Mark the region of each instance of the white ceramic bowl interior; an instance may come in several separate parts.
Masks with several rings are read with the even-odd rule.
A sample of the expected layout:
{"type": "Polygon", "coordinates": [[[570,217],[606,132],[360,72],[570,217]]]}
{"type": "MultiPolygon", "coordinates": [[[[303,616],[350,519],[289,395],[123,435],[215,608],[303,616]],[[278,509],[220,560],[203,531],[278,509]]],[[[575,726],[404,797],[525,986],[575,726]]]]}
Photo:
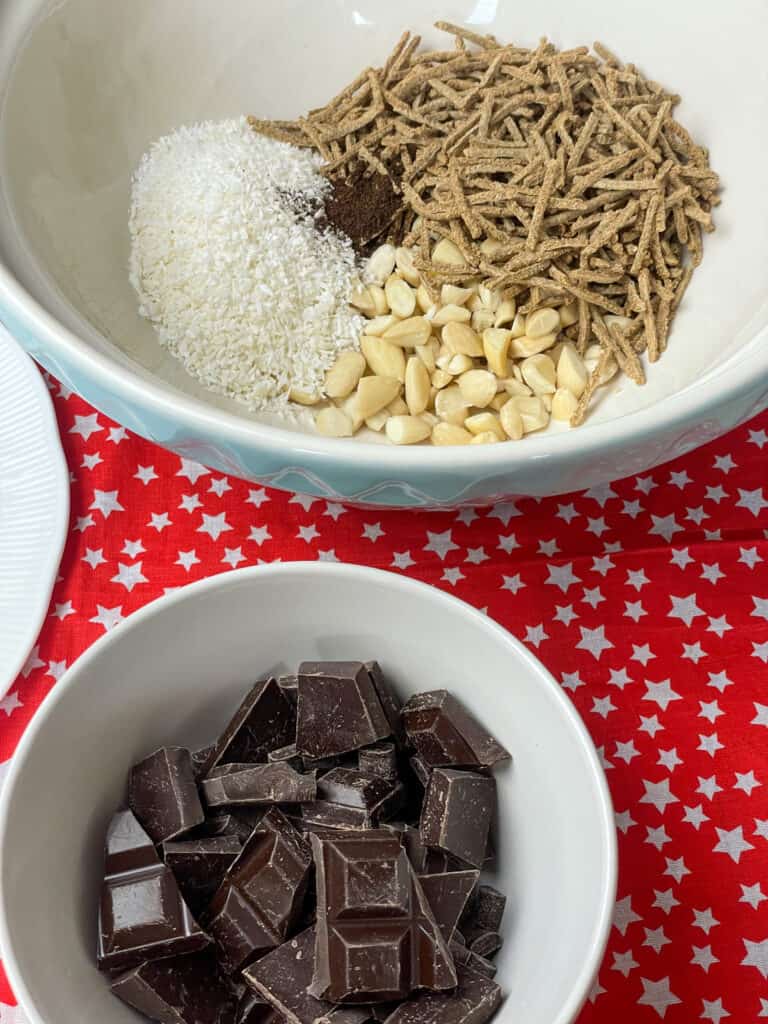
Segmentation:
{"type": "MultiPolygon", "coordinates": [[[[170,401],[184,395],[252,421],[237,405],[204,391],[158,346],[152,328],[139,318],[126,271],[128,256],[127,215],[131,173],[151,141],[184,123],[251,113],[289,118],[325,101],[369,63],[381,63],[405,26],[421,31],[429,45],[445,39],[429,27],[438,17],[449,18],[530,46],[544,34],[565,47],[600,40],[684,97],[678,115],[696,139],[711,149],[712,163],[725,183],[724,202],[716,216],[718,234],[706,240],[706,254],[675,325],[669,349],[643,389],[623,381],[598,404],[574,446],[608,442],[612,423],[641,410],[667,414],[683,390],[709,376],[714,395],[727,362],[751,355],[756,374],[766,374],[765,346],[755,349],[755,338],[768,326],[768,191],[765,187],[767,101],[764,56],[768,9],[762,0],[702,4],[696,0],[647,0],[636,13],[614,0],[573,3],[551,0],[525,5],[506,0],[306,0],[256,4],[242,0],[131,0],[131,4],[98,0],[5,0],[1,9],[0,76],[7,75],[8,89],[0,127],[0,163],[5,201],[0,212],[0,244],[10,270],[40,303],[113,367],[159,384],[170,401]]],[[[526,451],[459,454],[496,463],[548,452],[560,439],[547,434],[526,440],[526,451]]],[[[453,454],[423,450],[398,454],[404,461],[422,457],[430,466],[447,466],[453,454]]],[[[706,415],[707,395],[701,393],[699,404],[706,415]]]]}
{"type": "Polygon", "coordinates": [[[508,994],[498,1024],[567,1024],[575,1016],[599,964],[612,914],[616,873],[615,829],[604,776],[588,734],[569,701],[543,667],[512,637],[481,614],[434,589],[394,575],[363,568],[302,563],[244,570],[195,584],[146,607],[94,645],[57,685],[24,737],[9,774],[0,811],[0,905],[2,953],[11,984],[32,1024],[131,1024],[136,1015],[112,997],[94,966],[95,922],[105,824],[124,796],[127,770],[134,761],[162,744],[203,745],[216,735],[251,680],[265,672],[285,670],[303,658],[378,658],[402,695],[440,686],[455,692],[514,754],[514,764],[499,771],[498,872],[489,878],[509,894],[504,947],[499,956],[499,980],[508,994]]]}

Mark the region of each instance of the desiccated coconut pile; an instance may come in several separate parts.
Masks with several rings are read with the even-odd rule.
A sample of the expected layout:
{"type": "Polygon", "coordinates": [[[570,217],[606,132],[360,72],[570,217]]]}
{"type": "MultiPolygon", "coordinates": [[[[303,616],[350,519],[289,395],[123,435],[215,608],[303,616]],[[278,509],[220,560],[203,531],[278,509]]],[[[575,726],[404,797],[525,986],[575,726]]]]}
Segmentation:
{"type": "Polygon", "coordinates": [[[321,208],[331,185],[317,171],[319,158],[307,151],[255,134],[244,119],[184,127],[156,142],[144,157],[135,177],[131,215],[131,281],[140,298],[140,312],[154,324],[160,341],[201,383],[256,410],[287,408],[290,388],[313,392],[320,388],[324,374],[341,350],[357,346],[362,320],[349,303],[357,264],[351,243],[336,232],[320,229],[310,211],[321,208]]]}

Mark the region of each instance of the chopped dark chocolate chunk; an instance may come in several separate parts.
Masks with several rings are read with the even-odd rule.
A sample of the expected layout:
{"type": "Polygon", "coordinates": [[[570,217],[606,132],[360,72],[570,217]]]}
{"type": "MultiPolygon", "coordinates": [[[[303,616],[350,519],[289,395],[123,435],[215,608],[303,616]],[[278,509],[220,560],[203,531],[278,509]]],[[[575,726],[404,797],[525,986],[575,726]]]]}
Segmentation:
{"type": "Polygon", "coordinates": [[[474,953],[485,958],[490,958],[501,949],[503,942],[502,938],[498,933],[490,931],[484,931],[468,937],[468,947],[474,953]]]}
{"type": "Polygon", "coordinates": [[[97,961],[100,968],[107,970],[134,967],[143,961],[198,951],[209,945],[210,939],[201,931],[184,901],[171,870],[160,861],[150,837],[141,827],[132,811],[122,811],[113,817],[107,833],[105,860],[105,875],[100,899],[97,961]]]}
{"type": "Polygon", "coordinates": [[[370,676],[390,726],[391,732],[400,742],[404,741],[405,736],[401,713],[402,703],[395,691],[383,673],[378,661],[370,661],[365,663],[365,667],[370,676]]]}
{"type": "Polygon", "coordinates": [[[288,699],[295,705],[298,697],[298,678],[296,674],[289,674],[278,677],[277,681],[281,690],[288,699]]]}
{"type": "Polygon", "coordinates": [[[300,772],[305,771],[304,759],[298,754],[295,743],[292,743],[269,752],[267,759],[269,763],[284,763],[300,772]]]}
{"type": "Polygon", "coordinates": [[[450,950],[456,964],[465,966],[488,978],[495,978],[497,971],[496,965],[491,961],[471,951],[463,942],[463,938],[457,929],[450,944],[450,950]]]}
{"type": "Polygon", "coordinates": [[[295,708],[275,679],[271,678],[256,683],[247,695],[217,742],[206,766],[205,775],[209,774],[216,765],[230,763],[264,763],[269,752],[294,741],[296,714],[295,708]]]}
{"type": "Polygon", "coordinates": [[[305,895],[307,891],[312,858],[310,848],[302,836],[279,810],[272,808],[266,813],[229,870],[211,904],[208,930],[218,944],[226,970],[238,970],[257,956],[281,944],[301,915],[305,895]]]}
{"type": "Polygon", "coordinates": [[[344,754],[387,738],[392,731],[369,673],[361,662],[304,662],[299,666],[296,745],[300,754],[316,758],[344,754]]]}
{"type": "Polygon", "coordinates": [[[458,989],[453,993],[422,993],[398,1006],[386,1020],[385,1024],[485,1024],[493,1016],[501,1002],[501,989],[496,983],[470,968],[458,965],[458,989]]]}
{"type": "Polygon", "coordinates": [[[424,845],[438,848],[480,869],[483,865],[491,820],[495,809],[496,785],[494,778],[471,772],[440,768],[434,768],[425,797],[420,826],[421,840],[424,845]]]}
{"type": "Polygon", "coordinates": [[[314,800],[317,794],[315,774],[301,775],[285,762],[262,764],[226,764],[215,768],[201,784],[201,790],[208,807],[227,806],[299,803],[314,800]]]}
{"type": "Polygon", "coordinates": [[[319,797],[324,800],[347,807],[364,810],[374,825],[379,816],[393,813],[402,801],[403,789],[401,783],[377,776],[366,774],[356,769],[336,768],[325,775],[319,780],[317,788],[319,797]]]}
{"type": "Polygon", "coordinates": [[[334,1003],[359,1003],[385,1001],[404,998],[417,988],[441,990],[453,987],[457,981],[452,959],[398,836],[389,830],[371,830],[356,837],[322,838],[311,836],[316,872],[318,900],[318,921],[312,994],[334,1003]]]}
{"type": "Polygon", "coordinates": [[[240,998],[237,1009],[236,1024],[283,1024],[284,1019],[273,1006],[261,999],[247,988],[240,998]]]}
{"type": "Polygon", "coordinates": [[[456,698],[444,690],[437,690],[413,696],[402,709],[402,716],[409,742],[429,767],[458,766],[478,768],[489,768],[511,756],[477,721],[456,698]]]}
{"type": "Polygon", "coordinates": [[[398,775],[397,762],[397,752],[394,744],[390,742],[383,742],[361,749],[358,755],[358,767],[361,772],[369,775],[373,775],[390,780],[396,780],[398,775]]]}
{"type": "Polygon", "coordinates": [[[409,764],[414,775],[425,790],[428,786],[431,769],[420,755],[416,754],[410,758],[409,764]]]}
{"type": "Polygon", "coordinates": [[[206,767],[214,749],[214,745],[210,745],[191,752],[192,763],[195,780],[199,782],[206,775],[206,767]]]}
{"type": "MultiPolygon", "coordinates": [[[[466,870],[462,871],[448,871],[432,874],[422,874],[418,876],[423,891],[445,940],[449,942],[466,907],[479,881],[480,872],[476,870],[466,870]]],[[[482,949],[476,952],[483,953],[482,949]]]]}
{"type": "Polygon", "coordinates": [[[126,1003],[147,1017],[162,1024],[237,1024],[236,1001],[233,991],[220,971],[213,956],[206,952],[188,955],[171,957],[144,963],[113,981],[111,987],[113,993],[126,1003]]]}
{"type": "Polygon", "coordinates": [[[311,1024],[334,1008],[332,1004],[317,999],[309,990],[313,975],[315,960],[316,928],[311,927],[283,944],[246,969],[243,974],[244,979],[256,992],[279,1012],[288,1024],[311,1024]]]}
{"type": "Polygon", "coordinates": [[[333,830],[363,830],[372,828],[370,816],[364,809],[348,807],[343,805],[326,801],[318,800],[309,803],[301,804],[297,811],[290,809],[296,818],[296,824],[302,831],[333,830]]]}
{"type": "Polygon", "coordinates": [[[316,1019],[314,1024],[365,1024],[372,1020],[371,1011],[371,1007],[367,1006],[341,1006],[335,1007],[316,1019]]]}
{"type": "Polygon", "coordinates": [[[476,895],[469,908],[467,917],[470,925],[475,930],[496,932],[500,931],[502,921],[506,905],[506,896],[490,885],[484,884],[478,887],[476,895]]]}
{"type": "Polygon", "coordinates": [[[164,862],[172,871],[185,901],[195,917],[199,917],[207,907],[222,881],[227,871],[241,851],[241,841],[235,836],[223,836],[204,839],[170,842],[163,845],[164,862]]]}
{"type": "Polygon", "coordinates": [[[198,794],[190,751],[177,746],[159,749],[134,766],[129,774],[128,793],[129,806],[154,843],[158,844],[182,835],[203,822],[205,815],[198,794]]]}

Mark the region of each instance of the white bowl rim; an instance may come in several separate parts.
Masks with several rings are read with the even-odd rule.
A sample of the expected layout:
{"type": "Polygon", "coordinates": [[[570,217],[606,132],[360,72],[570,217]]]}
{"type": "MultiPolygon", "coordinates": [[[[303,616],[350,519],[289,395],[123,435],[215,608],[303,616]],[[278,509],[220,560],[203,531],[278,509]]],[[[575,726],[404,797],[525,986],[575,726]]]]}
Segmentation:
{"type": "MultiPolygon", "coordinates": [[[[607,868],[594,937],[568,999],[552,1024],[570,1024],[583,1005],[600,966],[612,924],[618,875],[617,836],[612,802],[606,778],[597,751],[585,725],[575,707],[543,664],[510,632],[471,605],[429,584],[387,571],[348,563],[323,563],[303,561],[246,567],[196,581],[145,605],[96,641],[73,663],[43,701],[23,735],[13,758],[0,795],[0,851],[4,845],[11,794],[42,723],[75,683],[79,672],[97,658],[120,635],[140,628],[143,622],[167,607],[182,603],[192,596],[223,587],[233,586],[245,579],[304,574],[307,570],[330,578],[344,576],[373,584],[420,592],[446,607],[457,608],[510,647],[517,657],[525,661],[550,691],[579,740],[588,763],[599,800],[603,853],[607,868]]],[[[0,891],[0,950],[10,986],[32,1024],[52,1024],[37,1013],[32,996],[18,968],[5,915],[5,898],[0,891]]]]}
{"type": "Polygon", "coordinates": [[[96,371],[112,394],[139,408],[149,405],[160,417],[166,417],[170,407],[188,430],[198,430],[203,437],[210,429],[224,442],[251,447],[255,445],[295,452],[299,456],[334,460],[341,467],[365,469],[372,460],[382,471],[422,470],[429,475],[467,469],[487,475],[512,471],[534,459],[565,458],[613,448],[663,433],[697,421],[768,376],[768,328],[761,329],[715,373],[709,373],[666,400],[623,416],[558,434],[526,437],[525,445],[445,446],[400,446],[325,438],[308,432],[298,432],[251,420],[146,378],[97,351],[48,312],[0,261],[0,314],[5,303],[54,353],[63,351],[86,375],[96,371]]]}

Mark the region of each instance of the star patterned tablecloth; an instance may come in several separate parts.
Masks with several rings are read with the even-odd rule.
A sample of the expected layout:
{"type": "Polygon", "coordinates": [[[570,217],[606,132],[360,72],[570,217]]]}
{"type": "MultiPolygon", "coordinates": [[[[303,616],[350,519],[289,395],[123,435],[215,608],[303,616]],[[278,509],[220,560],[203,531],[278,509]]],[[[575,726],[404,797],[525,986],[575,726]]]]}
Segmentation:
{"type": "MultiPolygon", "coordinates": [[[[70,534],[45,627],[17,682],[0,704],[0,765],[7,762],[39,702],[85,648],[143,604],[190,581],[252,563],[304,559],[355,561],[422,579],[480,607],[523,640],[550,669],[579,709],[601,754],[613,796],[620,846],[618,901],[606,957],[578,1024],[637,1022],[759,1024],[768,1007],[768,413],[685,458],[645,474],[581,493],[452,512],[361,511],[323,500],[273,491],[211,471],[140,440],[50,380],[71,477],[72,505],[70,534]]],[[[24,1024],[10,989],[0,972],[0,1023],[24,1024]]]]}

